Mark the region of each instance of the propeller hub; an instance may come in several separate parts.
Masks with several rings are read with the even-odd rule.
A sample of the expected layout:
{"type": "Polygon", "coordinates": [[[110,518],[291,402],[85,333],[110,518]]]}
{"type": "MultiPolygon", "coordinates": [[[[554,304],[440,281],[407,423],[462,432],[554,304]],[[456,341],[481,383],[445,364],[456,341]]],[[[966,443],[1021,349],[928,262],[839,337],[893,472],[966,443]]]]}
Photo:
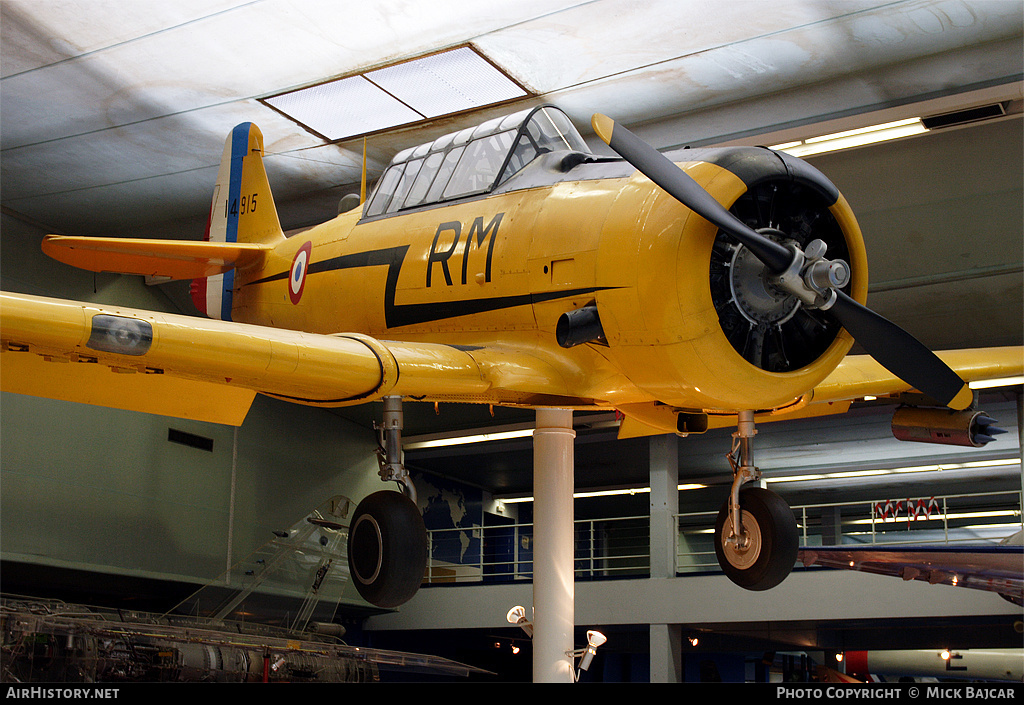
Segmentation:
{"type": "Polygon", "coordinates": [[[783,252],[785,261],[781,268],[761,257],[763,253],[734,238],[730,232],[720,230],[713,245],[709,272],[711,293],[722,331],[736,352],[755,367],[772,372],[791,372],[809,366],[823,355],[836,338],[840,327],[806,303],[818,303],[816,294],[800,298],[806,287],[801,276],[807,260],[817,261],[826,248],[836,253],[846,253],[843,231],[816,191],[794,181],[766,179],[752,187],[735,201],[730,212],[752,232],[759,241],[783,252]],[[791,276],[798,284],[792,290],[784,285],[791,276]]]}
{"type": "Polygon", "coordinates": [[[796,297],[808,308],[814,309],[827,310],[835,303],[837,296],[836,291],[847,285],[851,277],[849,265],[843,260],[828,260],[824,258],[827,248],[826,244],[821,240],[814,240],[802,251],[794,241],[786,244],[794,255],[789,267],[772,279],[777,286],[796,297]]]}
{"type": "MultiPolygon", "coordinates": [[[[732,295],[740,314],[754,326],[763,327],[785,323],[795,314],[800,305],[799,299],[776,284],[771,272],[759,258],[749,249],[742,245],[737,245],[734,249],[729,269],[730,273],[729,282],[732,295]]],[[[759,231],[776,241],[784,242],[784,235],[779,231],[765,228],[759,231]]]]}

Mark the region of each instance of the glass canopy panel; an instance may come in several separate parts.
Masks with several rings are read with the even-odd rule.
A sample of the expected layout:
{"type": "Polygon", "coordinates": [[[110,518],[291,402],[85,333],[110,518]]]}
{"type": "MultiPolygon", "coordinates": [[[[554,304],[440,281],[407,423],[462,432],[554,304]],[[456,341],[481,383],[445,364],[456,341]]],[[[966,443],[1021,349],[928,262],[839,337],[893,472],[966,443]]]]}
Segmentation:
{"type": "Polygon", "coordinates": [[[413,207],[421,204],[425,199],[432,183],[439,172],[438,168],[444,159],[445,155],[443,152],[434,152],[425,159],[422,167],[402,207],[413,207]]]}
{"type": "Polygon", "coordinates": [[[552,151],[569,150],[589,153],[590,151],[585,142],[567,116],[559,110],[544,108],[534,113],[530,121],[530,128],[536,127],[540,134],[541,148],[548,149],[552,151]]]}
{"type": "Polygon", "coordinates": [[[465,150],[457,168],[443,194],[446,199],[483,191],[489,188],[493,185],[509,151],[515,134],[511,131],[479,138],[472,141],[465,150]]]}
{"type": "Polygon", "coordinates": [[[394,193],[397,184],[405,168],[405,163],[398,163],[389,167],[381,178],[379,184],[366,208],[365,216],[372,216],[382,214],[389,203],[394,193]]]}
{"type": "Polygon", "coordinates": [[[440,198],[452,175],[464,150],[465,147],[459,146],[446,153],[443,161],[423,203],[430,203],[437,202],[440,198]]]}
{"type": "Polygon", "coordinates": [[[551,108],[542,108],[531,113],[529,120],[519,132],[517,141],[499,182],[505,181],[541,154],[558,151],[591,152],[586,144],[566,115],[559,110],[551,108]]]}
{"type": "Polygon", "coordinates": [[[396,155],[375,189],[364,215],[370,217],[400,210],[486,192],[507,179],[542,154],[559,151],[573,151],[589,153],[589,149],[566,115],[556,108],[545,107],[525,110],[438,138],[432,142],[406,149],[396,155]]]}
{"type": "Polygon", "coordinates": [[[389,207],[390,211],[396,210],[403,207],[406,197],[411,189],[416,178],[420,170],[424,160],[418,159],[408,163],[400,181],[396,189],[395,195],[389,207]]]}

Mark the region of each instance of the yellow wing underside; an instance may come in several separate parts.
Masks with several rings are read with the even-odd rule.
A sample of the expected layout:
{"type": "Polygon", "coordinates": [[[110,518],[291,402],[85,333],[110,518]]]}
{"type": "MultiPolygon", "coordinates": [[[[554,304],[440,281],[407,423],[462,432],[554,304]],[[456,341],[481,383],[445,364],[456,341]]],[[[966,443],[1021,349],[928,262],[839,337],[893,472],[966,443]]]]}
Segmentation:
{"type": "MultiPolygon", "coordinates": [[[[180,315],[156,313],[7,293],[0,296],[0,386],[4,391],[240,426],[256,392],[309,405],[336,406],[364,403],[391,394],[419,400],[604,409],[612,405],[600,400],[578,398],[565,379],[572,377],[554,361],[524,350],[499,345],[466,348],[436,343],[383,341],[358,334],[319,335],[180,315]]],[[[910,391],[907,385],[866,356],[849,356],[819,385],[792,408],[758,415],[764,421],[844,413],[853,400],[868,396],[888,396],[910,391]]],[[[1020,347],[952,351],[937,353],[968,383],[1024,374],[1024,353],[1020,347]]],[[[647,435],[675,427],[645,412],[658,406],[644,403],[644,409],[622,407],[631,428],[624,424],[623,435],[647,435]]],[[[711,427],[733,425],[734,417],[711,418],[711,427]]]]}

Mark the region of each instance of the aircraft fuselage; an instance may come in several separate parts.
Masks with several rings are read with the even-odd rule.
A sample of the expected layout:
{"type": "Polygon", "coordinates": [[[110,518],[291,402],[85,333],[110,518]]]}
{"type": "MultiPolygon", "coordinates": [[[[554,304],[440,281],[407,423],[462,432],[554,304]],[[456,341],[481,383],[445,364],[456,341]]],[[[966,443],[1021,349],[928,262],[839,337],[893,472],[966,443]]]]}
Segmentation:
{"type": "MultiPolygon", "coordinates": [[[[515,176],[500,193],[362,220],[359,209],[282,241],[257,267],[236,271],[233,317],[239,321],[325,334],[356,331],[383,340],[418,341],[442,340],[451,345],[514,347],[546,360],[569,396],[585,406],[659,402],[693,410],[726,410],[750,407],[769,409],[794,404],[832,369],[850,348],[849,336],[839,335],[823,356],[797,371],[769,372],[749,363],[725,339],[709,286],[709,261],[717,230],[622,162],[580,163],[564,174],[551,166],[560,162],[553,154],[515,176]],[[597,304],[605,337],[600,343],[565,349],[556,342],[555,328],[562,313],[597,304]]],[[[731,203],[749,188],[741,176],[706,160],[695,149],[684,168],[718,198],[731,203]]],[[[855,272],[864,271],[862,244],[850,211],[841,198],[831,210],[843,226],[855,272]]],[[[772,160],[767,150],[737,150],[748,159],[772,160]]],[[[729,153],[717,150],[711,156],[718,162],[729,153]]],[[[862,287],[865,277],[858,274],[853,288],[862,287]]]]}

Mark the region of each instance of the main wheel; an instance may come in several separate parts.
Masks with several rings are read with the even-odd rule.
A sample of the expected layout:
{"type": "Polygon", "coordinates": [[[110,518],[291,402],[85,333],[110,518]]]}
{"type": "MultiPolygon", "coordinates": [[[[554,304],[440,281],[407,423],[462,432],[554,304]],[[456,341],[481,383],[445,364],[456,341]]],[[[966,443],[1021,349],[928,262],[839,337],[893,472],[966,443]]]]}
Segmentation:
{"type": "Polygon", "coordinates": [[[731,581],[746,589],[756,591],[771,589],[783,581],[795,565],[798,549],[798,531],[796,521],[791,509],[777,494],[761,488],[752,487],[740,490],[742,535],[737,539],[734,535],[728,499],[722,507],[717,518],[715,532],[715,550],[720,565],[731,581]]]}
{"type": "Polygon", "coordinates": [[[359,594],[367,601],[379,607],[392,608],[403,604],[415,594],[423,580],[427,556],[427,536],[422,517],[416,505],[405,495],[392,491],[379,491],[364,498],[357,507],[349,528],[348,555],[350,571],[359,594]]]}

